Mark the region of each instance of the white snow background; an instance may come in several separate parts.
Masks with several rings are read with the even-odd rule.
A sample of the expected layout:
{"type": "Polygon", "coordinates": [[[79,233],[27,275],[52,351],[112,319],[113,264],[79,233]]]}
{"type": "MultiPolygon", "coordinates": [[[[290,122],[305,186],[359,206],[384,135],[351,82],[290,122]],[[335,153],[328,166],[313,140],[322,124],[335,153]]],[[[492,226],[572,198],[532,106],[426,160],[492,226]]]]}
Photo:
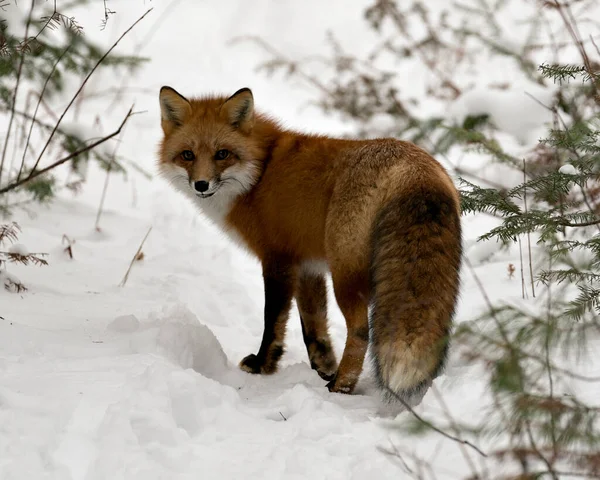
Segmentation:
{"type": "MultiPolygon", "coordinates": [[[[287,348],[279,372],[269,377],[252,376],[237,369],[238,360],[258,349],[262,332],[263,291],[259,263],[231,243],[159,178],[149,181],[135,173],[111,177],[100,233],[93,229],[105,175],[92,164],[88,182],[79,196],[63,194],[50,206],[16,210],[14,218],[22,227],[19,243],[30,252],[47,252],[50,265],[42,268],[10,266],[10,270],[30,289],[21,295],[0,291],[0,462],[0,480],[85,479],[399,479],[407,476],[399,459],[382,450],[414,451],[436,466],[437,478],[461,478],[469,473],[462,449],[434,432],[417,440],[399,429],[409,413],[381,401],[367,366],[354,396],[331,394],[307,362],[297,312],[292,312],[287,331],[287,348]],[[143,261],[136,262],[124,287],[118,285],[149,226],[143,261]],[[75,240],[72,259],[64,252],[63,235],[75,240]]],[[[84,33],[107,47],[150,6],[154,10],[119,45],[117,53],[137,52],[151,59],[134,77],[105,74],[94,76],[85,91],[92,92],[126,84],[124,97],[107,105],[97,99],[94,110],[66,118],[72,128],[84,128],[99,119],[101,134],[114,130],[132,104],[142,113],[131,118],[120,140],[119,153],[153,173],[160,132],[157,90],[166,84],[189,96],[211,92],[232,93],[243,86],[253,88],[257,109],[282,119],[285,125],[307,131],[332,134],[352,133],[354,125],[306,105],[316,95],[297,78],[269,77],[255,69],[268,56],[251,43],[229,43],[235,35],[259,35],[292,59],[325,50],[326,31],[331,29],[349,52],[365,55],[377,39],[361,16],[369,0],[241,1],[176,0],[166,1],[121,0],[108,2],[114,11],[105,30],[97,28],[103,16],[103,1],[69,13],[87,28],[84,33]]],[[[491,94],[483,87],[463,96],[447,113],[458,120],[468,113],[489,112],[516,152],[534,146],[550,115],[523,92],[548,100],[550,93],[525,82],[515,82],[513,91],[491,94]]],[[[415,411],[432,418],[445,416],[439,397],[461,419],[476,418],[486,390],[480,371],[452,352],[448,367],[415,411]]],[[[475,244],[476,237],[497,223],[488,217],[464,217],[464,248],[493,301],[521,299],[521,281],[506,274],[509,262],[518,265],[518,251],[498,252],[496,244],[475,244]]],[[[472,320],[486,305],[469,269],[464,268],[457,322],[472,320]]],[[[339,359],[345,338],[344,319],[330,297],[330,327],[339,359]]],[[[462,154],[451,160],[494,176],[504,170],[486,165],[481,155],[462,154]]],[[[406,85],[415,80],[415,64],[407,64],[406,85]]],[[[510,77],[510,71],[500,67],[483,75],[510,77]]],[[[583,372],[598,375],[598,365],[588,365],[583,372]]]]}

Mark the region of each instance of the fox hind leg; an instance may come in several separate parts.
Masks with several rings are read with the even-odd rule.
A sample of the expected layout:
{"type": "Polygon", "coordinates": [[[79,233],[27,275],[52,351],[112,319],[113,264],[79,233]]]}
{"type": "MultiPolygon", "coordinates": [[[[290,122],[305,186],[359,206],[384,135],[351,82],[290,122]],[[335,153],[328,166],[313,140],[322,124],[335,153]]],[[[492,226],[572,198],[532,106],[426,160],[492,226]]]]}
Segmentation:
{"type": "Polygon", "coordinates": [[[333,380],[336,371],[337,364],[327,327],[327,294],[325,278],[322,274],[316,274],[312,272],[302,271],[298,276],[295,295],[297,305],[300,314],[303,338],[306,346],[311,366],[324,380],[333,380]]]}
{"type": "Polygon", "coordinates": [[[331,392],[352,393],[361,374],[369,340],[368,309],[368,284],[366,280],[366,275],[359,275],[352,277],[337,275],[332,271],[335,294],[338,305],[345,318],[347,327],[347,336],[344,351],[335,378],[327,386],[331,392]]]}

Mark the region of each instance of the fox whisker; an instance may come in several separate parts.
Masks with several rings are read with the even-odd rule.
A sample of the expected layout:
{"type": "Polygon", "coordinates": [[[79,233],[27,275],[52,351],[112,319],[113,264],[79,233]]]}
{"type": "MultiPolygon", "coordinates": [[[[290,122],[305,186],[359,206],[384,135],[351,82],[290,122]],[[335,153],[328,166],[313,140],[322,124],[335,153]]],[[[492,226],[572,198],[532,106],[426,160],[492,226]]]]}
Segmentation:
{"type": "Polygon", "coordinates": [[[228,184],[226,183],[230,181],[234,181],[236,182],[244,189],[246,189],[246,186],[240,181],[237,178],[233,177],[226,177],[221,180],[221,184],[228,184]]]}

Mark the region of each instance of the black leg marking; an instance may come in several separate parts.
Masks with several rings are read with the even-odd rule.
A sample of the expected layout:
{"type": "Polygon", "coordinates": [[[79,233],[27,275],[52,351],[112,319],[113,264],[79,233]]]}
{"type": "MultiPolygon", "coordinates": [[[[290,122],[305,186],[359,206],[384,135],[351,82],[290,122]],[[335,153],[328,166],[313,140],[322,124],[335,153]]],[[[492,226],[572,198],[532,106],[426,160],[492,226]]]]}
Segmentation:
{"type": "Polygon", "coordinates": [[[265,326],[261,344],[258,353],[249,355],[241,361],[240,368],[250,373],[258,373],[269,374],[276,371],[278,362],[284,351],[284,342],[285,330],[293,295],[293,289],[294,277],[292,268],[289,264],[281,262],[263,266],[263,273],[265,293],[264,322],[265,326]]]}

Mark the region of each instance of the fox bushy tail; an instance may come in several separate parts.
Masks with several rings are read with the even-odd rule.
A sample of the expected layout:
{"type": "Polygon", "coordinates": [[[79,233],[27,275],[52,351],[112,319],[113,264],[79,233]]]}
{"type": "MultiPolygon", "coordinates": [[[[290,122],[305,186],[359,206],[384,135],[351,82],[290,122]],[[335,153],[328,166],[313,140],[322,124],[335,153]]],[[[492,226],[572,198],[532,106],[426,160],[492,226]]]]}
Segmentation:
{"type": "Polygon", "coordinates": [[[443,369],[449,344],[449,338],[459,286],[459,272],[461,260],[461,233],[458,198],[445,188],[428,188],[401,194],[385,205],[378,215],[373,228],[371,268],[371,347],[376,375],[381,387],[392,396],[410,404],[425,393],[432,381],[443,369]]]}

